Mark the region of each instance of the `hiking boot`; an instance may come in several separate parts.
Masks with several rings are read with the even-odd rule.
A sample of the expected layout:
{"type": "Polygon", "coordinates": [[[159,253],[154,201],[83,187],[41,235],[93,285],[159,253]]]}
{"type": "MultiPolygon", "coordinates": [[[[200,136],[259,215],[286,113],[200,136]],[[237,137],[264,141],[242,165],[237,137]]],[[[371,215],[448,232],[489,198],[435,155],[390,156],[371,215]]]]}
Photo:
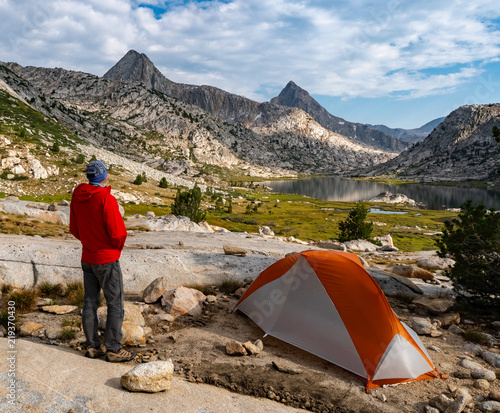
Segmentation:
{"type": "Polygon", "coordinates": [[[99,347],[89,347],[85,355],[85,357],[91,358],[95,358],[103,356],[106,354],[106,350],[105,346],[101,344],[99,347]]]}
{"type": "Polygon", "coordinates": [[[122,348],[118,352],[114,352],[108,351],[106,354],[106,361],[111,362],[124,362],[132,360],[136,355],[135,351],[130,352],[122,348]]]}

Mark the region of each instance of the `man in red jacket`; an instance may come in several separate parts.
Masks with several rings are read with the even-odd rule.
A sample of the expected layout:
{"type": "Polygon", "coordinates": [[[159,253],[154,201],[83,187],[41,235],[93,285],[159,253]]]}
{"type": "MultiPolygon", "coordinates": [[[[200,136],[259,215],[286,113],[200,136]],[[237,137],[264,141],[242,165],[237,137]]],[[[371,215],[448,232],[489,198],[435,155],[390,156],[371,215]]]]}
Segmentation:
{"type": "Polygon", "coordinates": [[[95,160],[88,164],[86,172],[89,183],[82,183],[74,189],[70,209],[70,231],[83,245],[81,263],[84,275],[84,285],[85,295],[82,316],[82,323],[88,346],[86,357],[94,358],[105,355],[107,361],[114,362],[130,361],[135,356],[135,352],[129,352],[121,347],[122,331],[122,325],[124,314],[123,283],[119,259],[124,246],[127,235],[126,229],[116,200],[111,193],[111,186],[104,186],[107,182],[107,168],[103,161],[95,160]],[[98,329],[97,309],[100,302],[100,292],[102,288],[107,306],[107,318],[104,339],[104,345],[101,344],[98,329]]]}

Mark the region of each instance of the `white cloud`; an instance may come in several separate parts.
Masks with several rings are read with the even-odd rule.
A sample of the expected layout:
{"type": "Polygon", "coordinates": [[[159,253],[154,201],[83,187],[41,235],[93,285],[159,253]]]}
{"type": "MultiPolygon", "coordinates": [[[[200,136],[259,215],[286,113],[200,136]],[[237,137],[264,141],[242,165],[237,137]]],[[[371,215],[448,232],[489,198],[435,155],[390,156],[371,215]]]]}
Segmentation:
{"type": "Polygon", "coordinates": [[[405,99],[447,93],[481,73],[483,64],[498,58],[500,54],[500,33],[497,20],[500,16],[500,6],[497,1],[479,0],[472,2],[442,2],[418,0],[412,2],[390,1],[386,3],[363,1],[280,0],[276,1],[238,0],[231,2],[169,2],[166,12],[158,20],[151,9],[139,6],[143,4],[162,6],[163,1],[117,0],[47,0],[43,3],[32,0],[0,0],[0,14],[4,17],[0,31],[0,60],[16,61],[24,65],[55,66],[87,71],[101,75],[131,48],[146,53],[168,78],[177,82],[212,85],[259,100],[266,100],[274,96],[291,79],[311,93],[344,97],[378,97],[388,95],[403,95],[405,99]]]}

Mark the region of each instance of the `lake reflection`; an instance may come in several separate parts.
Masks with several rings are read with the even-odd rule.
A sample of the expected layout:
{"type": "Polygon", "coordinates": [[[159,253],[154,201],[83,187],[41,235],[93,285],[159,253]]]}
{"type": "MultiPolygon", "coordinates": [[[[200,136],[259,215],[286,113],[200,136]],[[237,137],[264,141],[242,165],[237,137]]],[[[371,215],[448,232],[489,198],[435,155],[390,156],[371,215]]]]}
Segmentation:
{"type": "Polygon", "coordinates": [[[358,181],[335,177],[326,177],[320,178],[316,177],[310,179],[290,181],[269,181],[261,183],[272,188],[273,192],[300,194],[327,201],[339,201],[352,202],[369,200],[386,191],[394,193],[401,193],[418,202],[426,205],[431,209],[458,208],[466,201],[470,199],[475,204],[482,203],[488,208],[500,209],[500,191],[472,188],[440,186],[421,184],[412,184],[392,185],[376,182],[358,181]]]}

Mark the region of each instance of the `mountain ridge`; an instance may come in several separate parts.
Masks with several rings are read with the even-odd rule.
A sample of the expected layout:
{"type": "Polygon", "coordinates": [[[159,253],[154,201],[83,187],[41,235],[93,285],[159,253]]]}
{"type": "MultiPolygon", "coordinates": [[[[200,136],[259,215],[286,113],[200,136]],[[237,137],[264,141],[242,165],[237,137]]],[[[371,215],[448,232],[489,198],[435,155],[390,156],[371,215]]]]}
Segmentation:
{"type": "Polygon", "coordinates": [[[300,108],[310,114],[320,125],[333,132],[349,137],[349,138],[375,147],[379,149],[389,150],[395,152],[400,152],[408,147],[407,145],[400,142],[393,136],[383,131],[377,130],[363,124],[350,122],[331,114],[324,108],[305,90],[301,88],[292,81],[290,81],[277,97],[273,98],[270,102],[276,104],[300,108]]]}

